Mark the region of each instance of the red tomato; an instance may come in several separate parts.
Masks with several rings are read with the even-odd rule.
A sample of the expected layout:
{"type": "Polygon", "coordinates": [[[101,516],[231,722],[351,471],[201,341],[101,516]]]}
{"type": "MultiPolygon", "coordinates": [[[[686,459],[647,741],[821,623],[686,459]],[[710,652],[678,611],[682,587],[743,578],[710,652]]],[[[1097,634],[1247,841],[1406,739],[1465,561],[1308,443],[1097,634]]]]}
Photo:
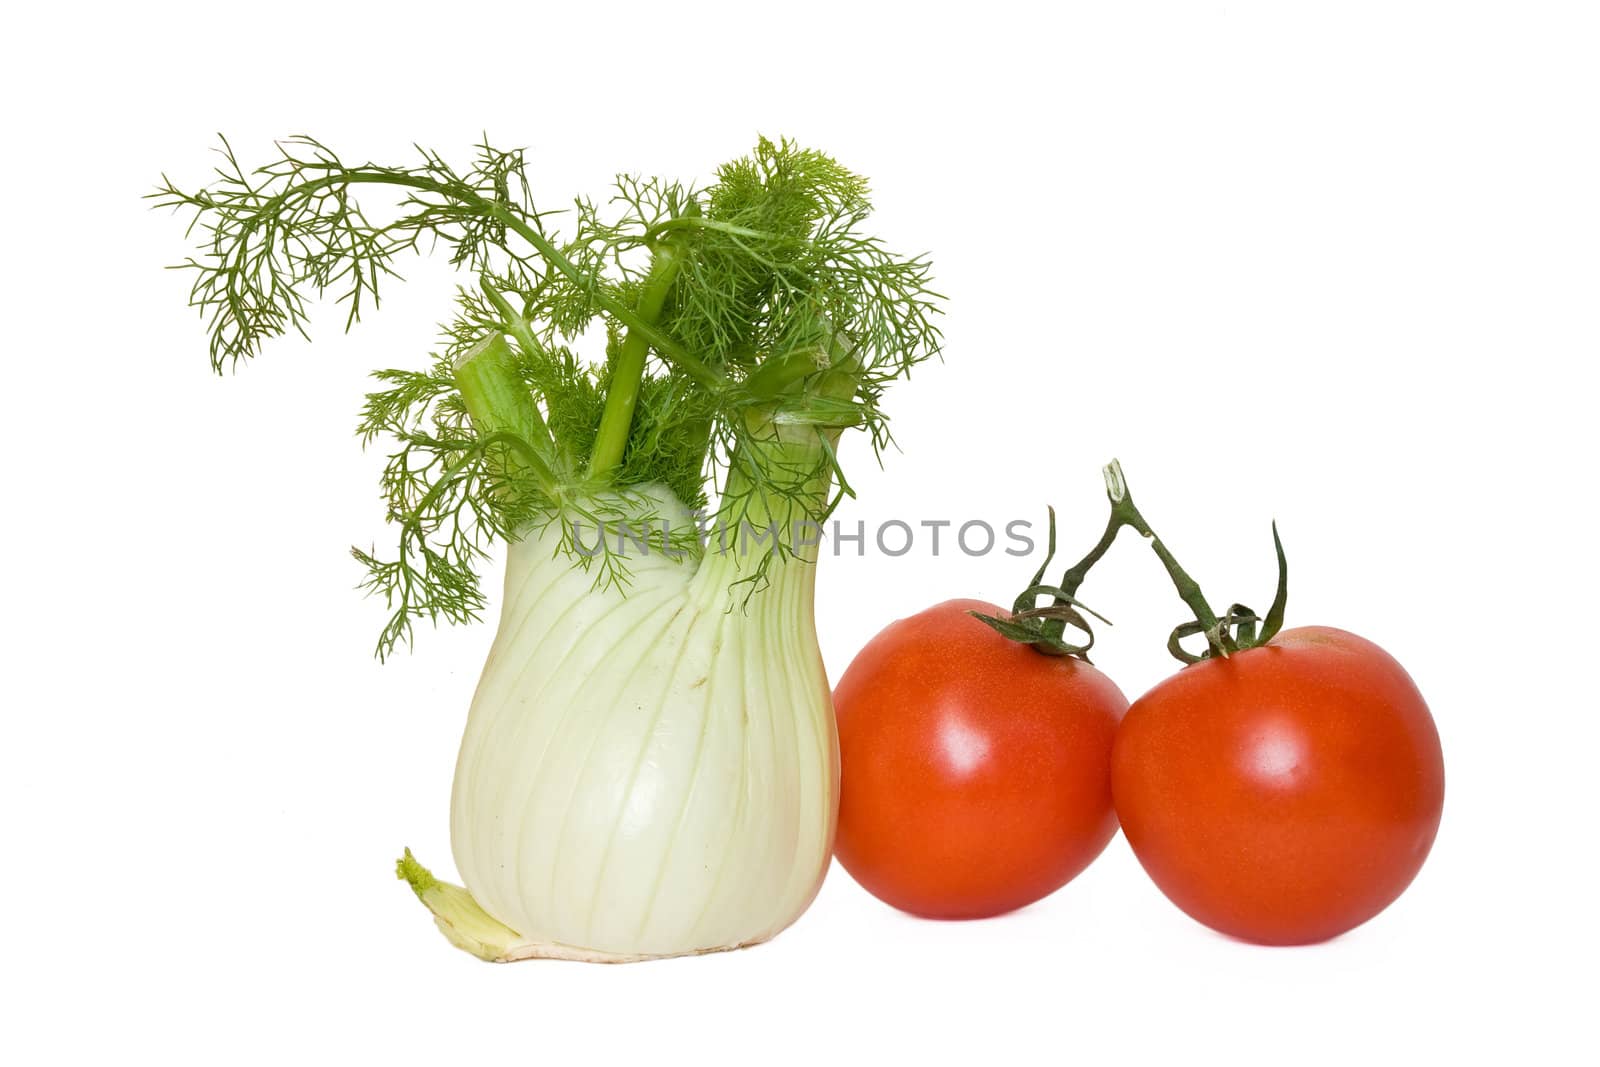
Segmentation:
{"type": "Polygon", "coordinates": [[[1002,610],[979,600],[952,600],[891,624],[862,650],[840,680],[834,696],[841,750],[841,800],[836,855],[855,879],[879,899],[913,914],[944,919],[994,916],[1030,904],[1066,884],[1099,854],[1117,830],[1108,777],[1111,748],[1127,699],[1103,673],[1076,659],[1043,655],[997,634],[967,611],[1003,615],[1002,610]]]}
{"type": "Polygon", "coordinates": [[[1444,770],[1438,731],[1421,695],[1403,668],[1377,645],[1338,629],[1311,627],[1285,630],[1261,647],[1188,666],[1133,703],[1119,731],[1113,757],[1113,791],[1123,831],[1145,870],[1172,901],[1198,921],[1237,938],[1264,944],[1312,944],[1338,935],[1372,918],[1398,897],[1419,871],[1436,835],[1443,804],[1444,770]]]}

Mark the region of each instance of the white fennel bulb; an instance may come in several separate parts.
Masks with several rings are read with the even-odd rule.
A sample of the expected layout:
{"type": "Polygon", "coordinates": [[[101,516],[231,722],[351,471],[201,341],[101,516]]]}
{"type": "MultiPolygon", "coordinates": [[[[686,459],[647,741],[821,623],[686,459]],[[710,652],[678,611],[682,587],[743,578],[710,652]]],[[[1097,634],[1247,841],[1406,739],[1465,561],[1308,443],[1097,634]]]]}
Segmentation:
{"type": "MultiPolygon", "coordinates": [[[[812,623],[814,565],[801,555],[770,562],[765,585],[745,598],[729,589],[751,557],[713,549],[700,561],[654,553],[630,556],[628,587],[595,588],[594,575],[561,550],[558,531],[550,529],[511,546],[499,629],[474,697],[457,766],[450,823],[456,867],[477,905],[506,929],[471,948],[494,960],[546,956],[592,959],[638,959],[727,949],[764,941],[790,924],[813,899],[829,863],[838,789],[838,762],[830,695],[812,623]]],[[[441,927],[458,920],[448,904],[435,908],[441,927]]]]}

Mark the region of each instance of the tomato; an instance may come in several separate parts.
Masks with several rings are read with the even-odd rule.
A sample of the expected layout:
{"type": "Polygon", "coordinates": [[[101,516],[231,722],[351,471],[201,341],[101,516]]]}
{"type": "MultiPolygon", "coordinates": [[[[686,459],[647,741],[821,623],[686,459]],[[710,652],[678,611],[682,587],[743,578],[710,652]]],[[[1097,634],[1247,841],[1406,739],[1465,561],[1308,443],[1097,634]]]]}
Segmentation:
{"type": "Polygon", "coordinates": [[[1034,902],[1066,884],[1100,853],[1116,831],[1109,776],[1111,745],[1128,700],[1105,675],[1081,660],[1040,654],[995,632],[967,611],[1003,616],[1001,609],[977,600],[953,600],[889,625],[862,650],[840,680],[834,695],[841,752],[841,796],[836,856],[865,889],[897,908],[929,918],[975,918],[996,915],[1034,902]]]}
{"type": "Polygon", "coordinates": [[[1309,627],[1284,631],[1260,647],[1188,666],[1133,703],[1118,732],[1112,762],[1113,792],[1122,828],[1139,861],[1163,892],[1192,918],[1234,937],[1263,944],[1305,944],[1330,939],[1376,916],[1407,888],[1429,854],[1441,817],[1445,776],[1439,736],[1427,706],[1405,670],[1376,644],[1334,628],[1309,627]]]}

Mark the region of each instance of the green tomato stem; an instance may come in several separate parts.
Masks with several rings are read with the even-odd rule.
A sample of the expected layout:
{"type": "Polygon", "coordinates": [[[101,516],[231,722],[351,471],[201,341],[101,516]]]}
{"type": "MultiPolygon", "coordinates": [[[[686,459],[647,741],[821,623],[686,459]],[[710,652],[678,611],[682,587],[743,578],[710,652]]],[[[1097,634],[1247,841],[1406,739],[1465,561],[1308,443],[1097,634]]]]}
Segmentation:
{"type": "MultiPolygon", "coordinates": [[[[1226,652],[1215,638],[1218,620],[1196,581],[1183,569],[1174,556],[1155,533],[1134,504],[1119,462],[1114,459],[1103,469],[1108,495],[1112,505],[1112,516],[1106,533],[1097,549],[1102,555],[1121,525],[1132,527],[1149,541],[1154,552],[1164,565],[1180,597],[1194,614],[1197,621],[1206,633],[1214,651],[1226,652]]],[[[1081,569],[1077,579],[1081,584],[1083,575],[1099,556],[1093,553],[1069,572],[1069,577],[1081,569]]]]}
{"type": "Polygon", "coordinates": [[[1272,529],[1279,570],[1276,596],[1259,635],[1256,631],[1258,617],[1249,609],[1236,603],[1220,618],[1210,606],[1197,582],[1186,572],[1134,504],[1119,462],[1115,459],[1103,469],[1111,511],[1104,534],[1086,556],[1066,572],[1058,589],[1069,598],[1075,594],[1092,567],[1106,554],[1123,526],[1131,527],[1148,540],[1169,575],[1178,594],[1194,615],[1194,622],[1181,624],[1170,634],[1167,649],[1182,662],[1192,663],[1209,656],[1223,656],[1263,644],[1281,629],[1287,596],[1287,565],[1275,523],[1272,529]],[[1207,642],[1206,656],[1195,656],[1180,647],[1182,637],[1202,634],[1207,642]]]}

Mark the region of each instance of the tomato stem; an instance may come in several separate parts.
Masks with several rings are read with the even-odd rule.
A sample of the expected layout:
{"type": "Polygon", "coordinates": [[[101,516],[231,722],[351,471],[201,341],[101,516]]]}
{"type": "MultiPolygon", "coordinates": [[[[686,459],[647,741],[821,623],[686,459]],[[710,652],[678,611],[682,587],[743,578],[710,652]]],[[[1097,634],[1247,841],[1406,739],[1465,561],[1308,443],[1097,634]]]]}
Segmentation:
{"type": "Polygon", "coordinates": [[[1089,572],[1111,548],[1122,528],[1130,527],[1146,538],[1168,573],[1179,596],[1194,614],[1194,620],[1179,624],[1169,635],[1167,647],[1173,656],[1188,665],[1216,655],[1222,657],[1266,643],[1281,630],[1287,598],[1287,563],[1275,522],[1272,527],[1279,572],[1276,597],[1264,620],[1242,604],[1234,603],[1220,618],[1213,610],[1196,581],[1185,571],[1134,504],[1119,462],[1114,459],[1103,470],[1111,512],[1101,538],[1081,560],[1066,571],[1058,586],[1045,585],[1043,576],[1056,550],[1055,513],[1049,509],[1049,534],[1045,559],[1025,590],[1016,599],[1009,618],[968,612],[1007,638],[1024,643],[1045,654],[1076,657],[1088,662],[1088,652],[1094,643],[1094,634],[1083,614],[1108,622],[1075,598],[1089,572]],[[1203,634],[1207,644],[1205,652],[1197,656],[1182,647],[1182,639],[1203,634]],[[1079,644],[1064,639],[1067,625],[1082,631],[1085,637],[1079,644]],[[1050,595],[1053,603],[1038,607],[1037,598],[1050,595]]]}
{"type": "Polygon", "coordinates": [[[1106,554],[1123,526],[1131,527],[1148,540],[1169,575],[1180,597],[1194,614],[1194,621],[1178,625],[1169,637],[1168,650],[1186,664],[1213,656],[1222,656],[1267,642],[1281,628],[1287,595],[1287,564],[1274,522],[1273,533],[1279,566],[1278,591],[1259,636],[1255,625],[1262,620],[1248,608],[1236,603],[1219,619],[1195,580],[1185,571],[1134,504],[1119,462],[1113,459],[1103,470],[1111,511],[1104,534],[1088,554],[1065,573],[1059,588],[1069,596],[1074,596],[1092,567],[1106,554]],[[1198,657],[1181,648],[1182,638],[1203,633],[1208,649],[1198,657]]]}
{"type": "Polygon", "coordinates": [[[1197,621],[1209,633],[1215,629],[1218,620],[1198,584],[1182,567],[1171,552],[1155,533],[1133,502],[1118,460],[1114,459],[1103,470],[1112,512],[1107,533],[1113,538],[1122,525],[1130,526],[1149,541],[1154,552],[1164,565],[1176,588],[1179,596],[1194,613],[1197,621]]]}

